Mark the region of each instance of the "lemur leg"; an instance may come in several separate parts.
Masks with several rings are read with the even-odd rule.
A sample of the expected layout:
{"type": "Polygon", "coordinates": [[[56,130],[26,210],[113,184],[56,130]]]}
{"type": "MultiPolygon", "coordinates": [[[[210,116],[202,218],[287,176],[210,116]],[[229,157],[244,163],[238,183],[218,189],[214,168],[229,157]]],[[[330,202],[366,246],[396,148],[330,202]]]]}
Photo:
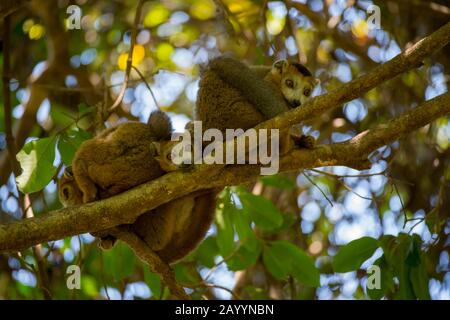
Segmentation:
{"type": "Polygon", "coordinates": [[[296,146],[305,148],[309,149],[313,149],[315,147],[316,143],[316,141],[314,137],[309,135],[302,135],[300,136],[292,136],[292,137],[294,140],[296,146]]]}
{"type": "Polygon", "coordinates": [[[95,184],[91,179],[88,171],[88,167],[83,160],[75,160],[72,166],[74,177],[79,188],[82,192],[83,196],[83,203],[88,203],[97,200],[97,188],[95,184]]]}

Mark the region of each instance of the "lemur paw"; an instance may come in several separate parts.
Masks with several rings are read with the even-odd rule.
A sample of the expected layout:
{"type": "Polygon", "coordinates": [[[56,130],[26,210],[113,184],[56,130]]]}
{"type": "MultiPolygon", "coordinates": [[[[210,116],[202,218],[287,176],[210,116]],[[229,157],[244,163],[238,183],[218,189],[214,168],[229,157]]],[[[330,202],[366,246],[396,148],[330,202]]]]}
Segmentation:
{"type": "Polygon", "coordinates": [[[115,244],[117,240],[115,237],[111,236],[105,236],[107,237],[100,238],[98,245],[104,251],[112,249],[115,244]]]}
{"type": "Polygon", "coordinates": [[[316,141],[314,137],[309,135],[302,135],[299,137],[294,137],[295,145],[302,148],[312,149],[315,147],[316,143],[316,141]]]}

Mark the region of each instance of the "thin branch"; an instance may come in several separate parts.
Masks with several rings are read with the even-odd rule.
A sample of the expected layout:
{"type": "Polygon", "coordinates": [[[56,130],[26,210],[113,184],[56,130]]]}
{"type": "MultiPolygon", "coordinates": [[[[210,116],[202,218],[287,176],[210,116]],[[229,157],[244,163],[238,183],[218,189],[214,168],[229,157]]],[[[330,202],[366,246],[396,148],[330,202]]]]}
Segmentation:
{"type": "MultiPolygon", "coordinates": [[[[363,199],[371,201],[375,199],[367,197],[361,195],[355,191],[343,181],[340,179],[344,177],[344,176],[337,175],[329,172],[318,170],[312,169],[308,171],[310,171],[322,173],[333,178],[339,183],[347,190],[350,192],[354,193],[357,196],[363,199]]],[[[354,175],[352,176],[361,177],[361,175],[360,175],[354,175]]],[[[370,173],[369,176],[371,175],[370,173]]]]}
{"type": "Polygon", "coordinates": [[[193,289],[200,287],[218,289],[223,290],[229,293],[237,300],[241,300],[241,298],[234,292],[230,289],[220,285],[214,284],[201,283],[201,284],[192,285],[186,284],[181,284],[185,287],[193,289]]]}
{"type": "MultiPolygon", "coordinates": [[[[260,173],[260,165],[240,165],[228,166],[203,164],[189,171],[175,171],[110,198],[76,207],[65,208],[47,213],[34,218],[0,225],[0,251],[13,251],[22,249],[35,244],[88,232],[95,232],[111,228],[118,225],[133,223],[140,214],[157,207],[174,199],[201,190],[219,188],[230,185],[237,185],[256,180],[260,173]]],[[[283,156],[280,160],[280,171],[285,172],[332,165],[362,166],[366,164],[365,160],[370,153],[383,145],[391,142],[425,125],[442,116],[450,114],[450,93],[446,93],[426,102],[395,119],[356,136],[349,141],[330,145],[320,145],[313,149],[296,149],[283,156]]]]}
{"type": "Polygon", "coordinates": [[[114,110],[118,106],[120,105],[125,94],[126,88],[127,88],[130,74],[132,65],[132,59],[134,48],[136,41],[138,25],[140,20],[142,8],[143,4],[145,0],[139,0],[136,10],[133,27],[130,38],[130,49],[128,54],[126,68],[125,75],[121,90],[115,101],[109,109],[110,112],[114,110]]]}
{"type": "Polygon", "coordinates": [[[301,173],[304,175],[307,180],[319,190],[328,202],[332,207],[334,206],[332,202],[325,193],[305,172],[301,173]]]}
{"type": "Polygon", "coordinates": [[[133,66],[132,68],[137,72],[139,76],[146,86],[149,91],[150,91],[151,95],[156,107],[159,109],[161,109],[160,108],[157,101],[153,91],[146,80],[144,76],[137,67],[133,66]]]}
{"type": "Polygon", "coordinates": [[[352,174],[341,175],[335,174],[331,172],[317,169],[309,169],[309,171],[310,171],[336,178],[357,178],[370,177],[374,176],[381,175],[385,176],[386,171],[385,170],[380,172],[374,173],[360,174],[356,174],[352,175],[352,174]]]}
{"type": "Polygon", "coordinates": [[[403,227],[404,229],[408,221],[407,215],[403,201],[402,197],[401,196],[395,183],[393,181],[392,183],[393,189],[394,189],[398,197],[401,204],[402,211],[404,216],[404,222],[403,227]]]}
{"type": "MultiPolygon", "coordinates": [[[[177,198],[199,190],[223,187],[229,185],[236,185],[255,180],[260,175],[260,165],[241,165],[231,166],[202,164],[187,172],[175,171],[110,198],[76,207],[61,209],[31,219],[0,225],[0,251],[14,251],[39,243],[87,232],[94,232],[111,228],[118,225],[133,223],[140,214],[177,198]]],[[[437,119],[450,113],[450,92],[423,103],[395,119],[359,134],[347,142],[319,146],[313,149],[294,150],[280,158],[280,171],[284,172],[333,165],[344,165],[360,169],[370,165],[366,158],[370,153],[382,146],[388,144],[437,119]]],[[[450,40],[450,22],[437,31],[416,44],[390,61],[377,67],[369,73],[342,86],[331,92],[310,100],[301,108],[297,108],[284,113],[257,126],[257,129],[285,128],[301,121],[321,114],[345,102],[363,94],[372,88],[399,74],[419,65],[422,59],[446,45],[450,40]]]]}

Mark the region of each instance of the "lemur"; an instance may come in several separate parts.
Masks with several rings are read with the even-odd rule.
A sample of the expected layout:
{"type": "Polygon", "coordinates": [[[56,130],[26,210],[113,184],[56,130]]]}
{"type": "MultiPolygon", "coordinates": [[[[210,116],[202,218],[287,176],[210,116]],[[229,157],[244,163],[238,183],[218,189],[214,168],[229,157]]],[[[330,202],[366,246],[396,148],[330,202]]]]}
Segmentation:
{"type": "MultiPolygon", "coordinates": [[[[157,178],[166,173],[160,166],[155,148],[158,142],[164,139],[169,139],[172,129],[170,119],[161,111],[153,112],[147,124],[136,122],[127,122],[106,130],[94,138],[84,142],[77,151],[71,167],[67,167],[58,183],[58,192],[61,203],[65,206],[74,206],[110,197],[143,183],[157,178]]],[[[213,190],[206,190],[182,197],[160,206],[141,215],[129,228],[129,232],[134,232],[167,263],[172,263],[182,258],[193,250],[200,243],[212,222],[215,210],[215,199],[217,192],[213,190]]],[[[100,245],[104,250],[112,247],[117,239],[103,232],[93,233],[101,239],[100,245]]]]}
{"type": "MultiPolygon", "coordinates": [[[[219,129],[224,133],[226,129],[241,129],[246,130],[254,127],[260,123],[292,108],[299,107],[309,99],[314,88],[319,82],[303,64],[278,59],[272,66],[248,66],[233,58],[221,56],[210,61],[201,76],[196,104],[194,107],[193,120],[201,121],[203,130],[214,128],[219,129]]],[[[290,128],[280,130],[280,153],[282,154],[290,150],[293,145],[309,148],[313,148],[315,144],[314,137],[302,135],[300,136],[290,135],[290,128]]],[[[166,142],[161,147],[159,152],[165,160],[170,160],[171,154],[171,147],[179,142],[166,142]]],[[[189,123],[185,128],[193,130],[189,123]]],[[[165,164],[171,165],[170,161],[165,164]]]]}
{"type": "MultiPolygon", "coordinates": [[[[59,195],[62,203],[67,206],[85,203],[109,197],[124,191],[144,182],[155,179],[167,172],[178,169],[170,160],[170,154],[173,141],[168,141],[172,130],[170,121],[164,113],[156,112],[150,118],[148,124],[130,122],[106,130],[98,136],[82,144],[73,161],[73,174],[69,167],[59,182],[59,195]]],[[[220,57],[211,61],[201,78],[197,101],[194,110],[194,120],[202,120],[204,129],[215,128],[221,130],[237,128],[248,129],[291,108],[301,106],[309,97],[317,81],[303,65],[282,60],[275,62],[272,67],[250,67],[232,58],[220,57]]],[[[141,215],[130,227],[130,231],[135,232],[167,262],[176,261],[192,251],[202,239],[212,221],[215,207],[215,198],[217,191],[207,191],[206,194],[193,194],[173,201],[141,215]]],[[[304,136],[296,142],[309,148],[314,146],[314,138],[304,136]]],[[[108,248],[114,244],[115,238],[99,234],[103,237],[101,246],[108,248]]]]}

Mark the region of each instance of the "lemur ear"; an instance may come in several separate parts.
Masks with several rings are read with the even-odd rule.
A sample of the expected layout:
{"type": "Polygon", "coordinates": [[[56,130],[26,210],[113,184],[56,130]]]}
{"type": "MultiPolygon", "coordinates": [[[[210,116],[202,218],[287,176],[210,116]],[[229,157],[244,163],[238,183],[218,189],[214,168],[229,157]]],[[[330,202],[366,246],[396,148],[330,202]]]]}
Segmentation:
{"type": "Polygon", "coordinates": [[[161,143],[157,141],[153,141],[152,143],[151,141],[151,147],[153,155],[154,153],[155,159],[158,156],[160,156],[162,151],[161,143]]]}
{"type": "Polygon", "coordinates": [[[73,179],[73,173],[72,168],[73,167],[69,166],[67,167],[66,167],[63,173],[63,176],[68,179],[73,179]]]}
{"type": "Polygon", "coordinates": [[[274,62],[273,67],[277,69],[281,72],[287,67],[289,63],[288,62],[286,59],[280,59],[282,60],[278,60],[274,62]]]}

